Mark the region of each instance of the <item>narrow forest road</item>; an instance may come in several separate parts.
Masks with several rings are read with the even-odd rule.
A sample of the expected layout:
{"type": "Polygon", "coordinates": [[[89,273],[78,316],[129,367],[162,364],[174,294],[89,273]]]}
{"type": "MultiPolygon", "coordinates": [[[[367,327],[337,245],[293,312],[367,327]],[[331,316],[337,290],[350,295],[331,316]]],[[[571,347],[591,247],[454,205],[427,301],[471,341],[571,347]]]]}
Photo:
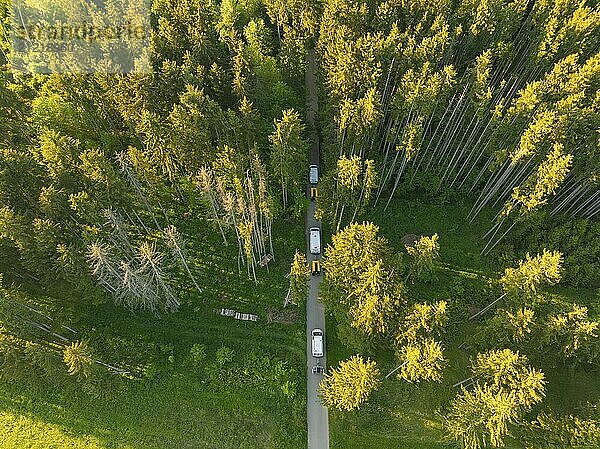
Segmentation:
{"type": "MultiPolygon", "coordinates": [[[[316,328],[322,329],[326,344],[325,318],[323,305],[318,301],[318,290],[321,276],[310,276],[307,300],[307,413],[308,439],[308,449],[329,449],[328,416],[327,408],[322,405],[317,394],[317,389],[322,378],[323,374],[312,374],[312,367],[317,364],[318,359],[312,356],[311,339],[311,331],[316,328]]],[[[319,145],[319,136],[315,124],[315,119],[318,112],[318,101],[316,83],[316,69],[314,51],[310,50],[307,59],[308,65],[305,78],[307,97],[307,123],[312,143],[311,149],[310,164],[319,165],[320,158],[319,145]]],[[[307,257],[310,266],[313,260],[320,259],[320,255],[310,255],[309,234],[309,228],[314,227],[321,228],[321,223],[314,219],[315,202],[311,201],[308,208],[306,219],[307,257]]],[[[320,360],[320,366],[326,366],[326,349],[320,360]]]]}

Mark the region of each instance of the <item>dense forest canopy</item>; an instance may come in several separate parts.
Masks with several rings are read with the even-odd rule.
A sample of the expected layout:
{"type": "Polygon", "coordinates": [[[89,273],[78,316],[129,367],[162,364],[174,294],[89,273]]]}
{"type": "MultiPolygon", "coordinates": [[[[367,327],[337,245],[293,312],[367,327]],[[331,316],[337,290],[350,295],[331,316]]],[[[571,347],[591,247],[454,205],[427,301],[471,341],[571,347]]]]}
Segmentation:
{"type": "MultiPolygon", "coordinates": [[[[271,270],[289,269],[289,293],[298,305],[306,296],[307,258],[291,246],[305,243],[286,234],[306,212],[306,177],[312,139],[320,138],[321,161],[317,217],[324,222],[323,281],[320,295],[340,343],[356,354],[332,369],[320,387],[325,405],[343,411],[358,409],[389,382],[417,385],[446,382],[448,372],[468,375],[439,396],[447,399],[434,413],[445,436],[468,449],[517,443],[524,447],[594,446],[600,438],[597,394],[581,407],[554,407],[552,381],[563,376],[596,376],[600,367],[599,315],[600,263],[600,7],[587,0],[385,0],[155,0],[150,4],[149,73],[21,73],[11,69],[10,0],[0,0],[0,377],[8,378],[32,365],[41,378],[60,371],[51,355],[59,356],[63,374],[75,375],[83,385],[112,371],[135,380],[142,355],[102,360],[93,344],[77,336],[69,326],[78,323],[89,340],[94,340],[94,310],[113,306],[124,319],[136,313],[162,317],[214,304],[214,283],[225,292],[228,284],[205,273],[235,273],[260,289],[271,270]],[[477,233],[483,275],[473,268],[480,290],[466,293],[461,283],[455,299],[436,292],[442,270],[450,271],[443,234],[427,230],[397,245],[405,230],[377,225],[405,205],[453,205],[469,202],[459,224],[486,223],[477,233]],[[312,57],[316,59],[319,106],[316,125],[307,122],[305,75],[312,57]],[[49,328],[39,316],[63,323],[64,333],[49,328]],[[380,359],[394,364],[397,370],[385,377],[380,359]],[[214,240],[222,251],[209,251],[202,244],[214,240]],[[469,352],[462,360],[457,354],[466,347],[469,352]],[[281,260],[279,250],[294,260],[281,260]]],[[[234,355],[220,347],[215,367],[241,378],[253,363],[280,363],[252,355],[244,369],[228,368],[234,355]]],[[[295,399],[293,372],[282,364],[268,382],[279,382],[285,398],[295,399]]],[[[203,361],[205,348],[195,346],[190,359],[203,361]]],[[[52,6],[57,15],[68,1],[52,6]]]]}

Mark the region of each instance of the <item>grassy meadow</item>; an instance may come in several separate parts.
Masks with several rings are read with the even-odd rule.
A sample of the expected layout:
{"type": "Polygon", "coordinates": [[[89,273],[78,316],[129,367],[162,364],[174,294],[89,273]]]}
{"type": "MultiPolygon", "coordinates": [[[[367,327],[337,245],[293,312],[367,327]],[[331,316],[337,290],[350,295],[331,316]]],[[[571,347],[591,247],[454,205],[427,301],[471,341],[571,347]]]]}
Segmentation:
{"type": "MultiPolygon", "coordinates": [[[[275,234],[275,262],[259,272],[257,285],[244,273],[238,274],[235,243],[225,247],[216,233],[193,230],[209,225],[202,221],[190,220],[190,228],[185,230],[189,254],[195,256],[192,266],[204,291],[197,293],[182,274],[180,288],[181,308],[173,314],[157,316],[139,312],[131,313],[110,302],[81,306],[82,301],[62,298],[70,316],[79,316],[78,322],[63,323],[79,332],[78,338],[88,340],[100,360],[130,369],[134,375],[128,380],[115,375],[103,380],[99,388],[83,386],[62,372],[53,383],[25,374],[0,384],[0,449],[99,448],[142,449],[217,448],[303,448],[306,440],[305,397],[305,339],[303,306],[286,308],[287,315],[280,315],[288,285],[285,278],[293,252],[304,245],[302,221],[281,223],[275,234]],[[259,315],[259,322],[245,322],[218,315],[216,309],[226,308],[259,315]],[[203,347],[198,360],[193,361],[189,351],[194,345],[203,347]],[[288,323],[269,322],[268,316],[283,316],[288,323]]],[[[61,316],[61,311],[48,309],[42,296],[31,291],[32,305],[54,317],[61,316]]],[[[59,285],[55,290],[44,295],[62,295],[59,285]]]]}

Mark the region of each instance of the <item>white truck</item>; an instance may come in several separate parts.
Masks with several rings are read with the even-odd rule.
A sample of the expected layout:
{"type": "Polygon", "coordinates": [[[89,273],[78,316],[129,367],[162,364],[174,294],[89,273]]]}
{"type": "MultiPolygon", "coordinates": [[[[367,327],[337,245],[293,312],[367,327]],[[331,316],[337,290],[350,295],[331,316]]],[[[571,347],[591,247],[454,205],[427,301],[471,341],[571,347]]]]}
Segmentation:
{"type": "Polygon", "coordinates": [[[312,353],[313,357],[322,357],[323,355],[324,342],[323,341],[323,331],[318,328],[312,330],[312,353]]]}
{"type": "Polygon", "coordinates": [[[316,227],[312,227],[314,228],[310,228],[309,243],[310,253],[317,255],[321,253],[321,246],[320,229],[316,227]]]}

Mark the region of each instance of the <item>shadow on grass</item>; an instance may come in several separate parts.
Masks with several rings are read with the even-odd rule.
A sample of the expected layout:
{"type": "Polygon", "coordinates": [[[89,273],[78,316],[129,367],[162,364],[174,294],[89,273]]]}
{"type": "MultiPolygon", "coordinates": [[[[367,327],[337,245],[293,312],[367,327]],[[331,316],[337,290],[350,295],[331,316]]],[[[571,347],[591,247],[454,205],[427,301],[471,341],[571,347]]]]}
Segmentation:
{"type": "Polygon", "coordinates": [[[130,384],[117,395],[104,399],[95,399],[80,391],[70,388],[61,392],[22,381],[10,385],[2,384],[0,391],[0,407],[5,418],[0,425],[0,433],[4,442],[15,438],[14,431],[21,433],[15,440],[22,444],[1,447],[59,448],[68,447],[86,447],[147,449],[216,447],[223,448],[237,448],[242,447],[265,448],[275,447],[298,448],[303,447],[305,434],[302,426],[294,425],[295,421],[289,410],[269,404],[267,396],[251,391],[214,390],[205,385],[172,377],[150,387],[141,383],[130,384]],[[30,423],[21,428],[8,420],[6,415],[21,418],[17,421],[30,423]]]}

